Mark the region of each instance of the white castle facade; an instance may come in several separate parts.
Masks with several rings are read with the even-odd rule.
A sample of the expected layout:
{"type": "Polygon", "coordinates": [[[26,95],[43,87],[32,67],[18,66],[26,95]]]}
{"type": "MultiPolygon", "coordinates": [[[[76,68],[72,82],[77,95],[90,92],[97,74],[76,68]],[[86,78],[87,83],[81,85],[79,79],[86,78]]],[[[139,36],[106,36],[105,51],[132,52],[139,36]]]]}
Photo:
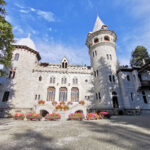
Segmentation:
{"type": "Polygon", "coordinates": [[[29,37],[19,40],[16,44],[13,54],[11,66],[9,69],[5,69],[8,74],[1,79],[0,84],[0,116],[4,116],[5,114],[9,114],[33,112],[44,114],[56,111],[55,106],[51,104],[54,101],[61,102],[63,99],[66,103],[71,101],[73,105],[69,105],[69,110],[59,112],[67,118],[68,114],[72,112],[81,111],[85,114],[89,111],[100,111],[104,110],[117,114],[129,113],[142,111],[145,112],[150,110],[150,64],[146,64],[142,67],[135,67],[131,68],[119,66],[116,54],[116,41],[117,37],[114,31],[109,30],[106,25],[105,26],[98,16],[93,31],[93,32],[88,33],[86,44],[89,49],[89,53],[91,61],[91,66],[70,65],[68,60],[64,57],[60,64],[39,63],[41,58],[39,53],[36,50],[34,43],[29,37]],[[45,100],[45,105],[38,104],[38,100],[45,100]],[[84,105],[78,103],[82,100],[86,101],[84,105]]]}

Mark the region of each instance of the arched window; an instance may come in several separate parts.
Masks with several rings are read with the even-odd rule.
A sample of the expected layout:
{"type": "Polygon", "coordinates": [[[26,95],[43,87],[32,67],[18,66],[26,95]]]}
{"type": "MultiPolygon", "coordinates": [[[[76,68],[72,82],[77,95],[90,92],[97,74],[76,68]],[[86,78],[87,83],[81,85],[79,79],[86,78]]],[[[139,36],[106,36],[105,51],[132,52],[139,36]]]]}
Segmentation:
{"type": "Polygon", "coordinates": [[[42,81],[42,77],[40,75],[39,80],[40,81],[42,81]]]}
{"type": "Polygon", "coordinates": [[[67,68],[68,64],[67,60],[63,60],[62,64],[62,68],[67,68]]]}
{"type": "Polygon", "coordinates": [[[59,90],[59,101],[64,101],[62,100],[67,101],[67,88],[63,87],[62,86],[59,90]]]}
{"type": "Polygon", "coordinates": [[[47,101],[55,101],[55,88],[53,87],[49,87],[47,90],[47,101]]]}
{"type": "Polygon", "coordinates": [[[79,100],[79,89],[75,87],[74,86],[71,90],[71,101],[74,102],[78,102],[79,100]]]}
{"type": "Polygon", "coordinates": [[[104,40],[106,41],[110,41],[110,40],[109,36],[104,36],[104,40]]]}
{"type": "Polygon", "coordinates": [[[18,61],[19,59],[19,53],[16,53],[14,59],[14,60],[18,61]]]}
{"type": "Polygon", "coordinates": [[[94,38],[94,42],[95,44],[99,42],[99,39],[98,38],[94,38]]]}

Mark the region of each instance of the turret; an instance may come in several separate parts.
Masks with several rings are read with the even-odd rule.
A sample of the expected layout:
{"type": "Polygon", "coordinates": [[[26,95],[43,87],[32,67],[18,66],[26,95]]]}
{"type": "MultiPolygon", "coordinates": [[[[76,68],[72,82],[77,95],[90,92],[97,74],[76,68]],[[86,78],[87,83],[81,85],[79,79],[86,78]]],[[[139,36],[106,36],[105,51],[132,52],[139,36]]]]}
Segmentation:
{"type": "Polygon", "coordinates": [[[98,16],[97,17],[97,18],[92,32],[88,33],[86,44],[89,49],[89,53],[91,62],[91,66],[93,67],[94,83],[95,91],[95,100],[97,101],[96,104],[98,103],[99,104],[101,108],[111,108],[113,107],[112,98],[112,94],[114,91],[115,84],[117,83],[116,72],[118,64],[117,65],[116,48],[116,41],[117,37],[114,31],[109,30],[107,26],[102,22],[98,16]]]}

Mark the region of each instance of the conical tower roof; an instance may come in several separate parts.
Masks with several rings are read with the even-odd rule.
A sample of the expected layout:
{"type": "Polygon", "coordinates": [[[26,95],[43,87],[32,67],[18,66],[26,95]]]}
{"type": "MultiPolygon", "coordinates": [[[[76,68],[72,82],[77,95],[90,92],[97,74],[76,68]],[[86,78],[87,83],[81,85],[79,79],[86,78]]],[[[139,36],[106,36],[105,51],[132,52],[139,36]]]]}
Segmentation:
{"type": "Polygon", "coordinates": [[[93,29],[93,32],[95,32],[102,29],[102,27],[104,24],[100,18],[99,17],[98,15],[93,29]]]}

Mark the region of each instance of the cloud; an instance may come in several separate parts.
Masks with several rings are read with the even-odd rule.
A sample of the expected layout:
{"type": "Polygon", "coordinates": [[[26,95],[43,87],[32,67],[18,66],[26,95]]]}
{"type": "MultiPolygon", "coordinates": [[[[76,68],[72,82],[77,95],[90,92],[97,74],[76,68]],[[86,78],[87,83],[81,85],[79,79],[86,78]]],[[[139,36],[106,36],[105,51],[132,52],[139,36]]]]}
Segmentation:
{"type": "Polygon", "coordinates": [[[64,56],[68,58],[69,62],[69,63],[74,64],[80,64],[84,65],[85,64],[89,65],[90,60],[89,59],[88,50],[85,48],[79,47],[75,47],[67,46],[63,44],[59,43],[60,44],[56,43],[45,43],[42,41],[41,41],[37,43],[37,47],[42,58],[42,61],[46,61],[50,63],[56,63],[56,64],[60,63],[60,62],[64,56]]]}
{"type": "Polygon", "coordinates": [[[25,33],[24,32],[23,29],[18,26],[14,26],[13,30],[18,33],[21,34],[25,33]]]}
{"type": "Polygon", "coordinates": [[[36,12],[38,15],[42,17],[49,22],[54,22],[55,21],[54,14],[52,12],[48,11],[36,10],[36,12]]]}
{"type": "Polygon", "coordinates": [[[21,9],[18,11],[21,13],[27,14],[31,12],[34,13],[44,19],[49,22],[53,22],[56,21],[55,16],[54,18],[54,13],[50,11],[44,11],[42,10],[29,7],[27,7],[21,6],[21,5],[16,3],[15,6],[16,6],[21,9]]]}

